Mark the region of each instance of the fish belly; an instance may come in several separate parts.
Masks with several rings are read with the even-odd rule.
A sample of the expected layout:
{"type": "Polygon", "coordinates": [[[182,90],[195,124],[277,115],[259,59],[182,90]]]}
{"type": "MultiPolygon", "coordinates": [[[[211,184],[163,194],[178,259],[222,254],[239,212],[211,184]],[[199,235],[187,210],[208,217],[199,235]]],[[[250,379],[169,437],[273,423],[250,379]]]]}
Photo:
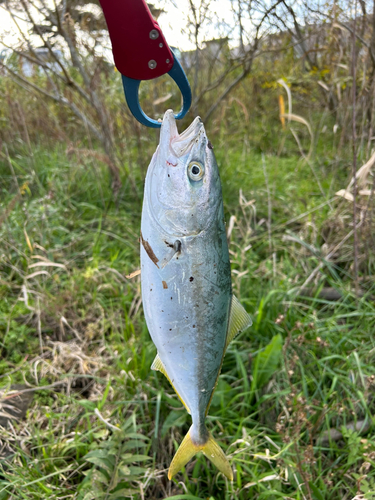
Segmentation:
{"type": "Polygon", "coordinates": [[[221,367],[225,347],[229,312],[231,299],[231,281],[229,257],[224,227],[213,227],[197,236],[175,237],[181,241],[181,249],[163,269],[158,265],[170,249],[166,243],[173,244],[173,237],[168,236],[168,240],[151,225],[142,224],[142,234],[158,260],[150,258],[150,252],[141,244],[141,272],[143,305],[148,329],[173,386],[189,409],[192,416],[203,419],[221,367]]]}

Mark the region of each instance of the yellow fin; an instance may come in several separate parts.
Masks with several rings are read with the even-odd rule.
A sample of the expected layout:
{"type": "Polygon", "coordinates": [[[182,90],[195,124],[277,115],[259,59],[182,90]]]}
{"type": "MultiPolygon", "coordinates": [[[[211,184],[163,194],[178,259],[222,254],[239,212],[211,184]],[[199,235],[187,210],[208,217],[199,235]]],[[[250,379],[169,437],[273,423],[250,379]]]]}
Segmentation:
{"type": "Polygon", "coordinates": [[[151,366],[151,370],[158,371],[159,371],[164,374],[167,378],[169,381],[169,378],[164,366],[164,365],[159,356],[159,354],[157,354],[151,366]]]}
{"type": "Polygon", "coordinates": [[[202,451],[207,458],[230,480],[233,481],[233,473],[227,458],[222,450],[209,432],[209,438],[205,446],[203,447],[202,451]]]}
{"type": "Polygon", "coordinates": [[[175,388],[168,374],[162,361],[159,356],[159,354],[157,354],[151,366],[151,369],[163,373],[164,375],[172,386],[177,395],[187,411],[190,415],[190,411],[187,405],[179,394],[177,390],[175,388]]]}
{"type": "Polygon", "coordinates": [[[233,481],[233,473],[229,463],[224,453],[220,447],[209,432],[208,439],[204,445],[195,445],[192,441],[190,434],[191,427],[177,451],[171,463],[168,473],[168,478],[170,479],[178,472],[179,472],[184,465],[193,458],[194,455],[200,451],[230,480],[233,481]]]}
{"type": "Polygon", "coordinates": [[[250,316],[245,310],[238,300],[235,295],[233,295],[231,304],[226,343],[225,350],[226,350],[229,344],[237,334],[243,331],[252,325],[252,321],[250,316]]]}

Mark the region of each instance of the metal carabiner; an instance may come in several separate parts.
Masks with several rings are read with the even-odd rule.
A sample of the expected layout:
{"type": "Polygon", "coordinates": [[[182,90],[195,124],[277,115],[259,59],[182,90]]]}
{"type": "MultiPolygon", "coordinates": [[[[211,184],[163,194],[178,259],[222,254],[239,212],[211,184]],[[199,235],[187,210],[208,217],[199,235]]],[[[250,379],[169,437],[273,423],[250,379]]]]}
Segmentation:
{"type": "MultiPolygon", "coordinates": [[[[142,109],[139,100],[139,88],[141,81],[127,77],[122,74],[122,79],[125,96],[129,108],[134,117],[141,123],[146,126],[154,128],[160,128],[162,123],[147,116],[142,109]]],[[[176,83],[180,90],[182,95],[183,101],[182,107],[179,113],[174,115],[176,119],[182,119],[190,109],[192,98],[191,89],[188,80],[184,71],[176,56],[174,56],[174,61],[172,69],[168,73],[176,83]]]]}

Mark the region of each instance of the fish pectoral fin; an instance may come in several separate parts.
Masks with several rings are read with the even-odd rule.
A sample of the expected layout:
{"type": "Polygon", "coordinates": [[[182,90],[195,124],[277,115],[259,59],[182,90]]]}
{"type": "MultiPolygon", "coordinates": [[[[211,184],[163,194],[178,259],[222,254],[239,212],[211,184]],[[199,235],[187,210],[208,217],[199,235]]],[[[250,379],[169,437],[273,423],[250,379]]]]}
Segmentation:
{"type": "Polygon", "coordinates": [[[163,269],[172,259],[175,255],[181,251],[181,242],[180,240],[176,240],[170,250],[164,258],[162,259],[161,264],[161,269],[163,269]]]}
{"type": "Polygon", "coordinates": [[[195,454],[201,451],[229,480],[233,481],[233,473],[227,458],[222,450],[209,432],[208,435],[208,439],[204,444],[196,445],[192,441],[190,432],[192,428],[191,427],[183,440],[174,457],[169,468],[168,477],[170,480],[176,473],[180,471],[183,466],[193,458],[195,454]]]}
{"type": "Polygon", "coordinates": [[[237,334],[245,330],[252,325],[252,321],[250,316],[245,310],[235,295],[232,295],[232,299],[231,303],[230,314],[228,325],[227,335],[225,349],[226,350],[229,344],[237,334]]]}
{"type": "Polygon", "coordinates": [[[161,359],[160,358],[159,354],[157,354],[151,366],[151,369],[163,373],[165,377],[166,377],[176,393],[182,403],[189,414],[191,413],[190,410],[187,405],[174,386],[169,376],[161,359]]]}

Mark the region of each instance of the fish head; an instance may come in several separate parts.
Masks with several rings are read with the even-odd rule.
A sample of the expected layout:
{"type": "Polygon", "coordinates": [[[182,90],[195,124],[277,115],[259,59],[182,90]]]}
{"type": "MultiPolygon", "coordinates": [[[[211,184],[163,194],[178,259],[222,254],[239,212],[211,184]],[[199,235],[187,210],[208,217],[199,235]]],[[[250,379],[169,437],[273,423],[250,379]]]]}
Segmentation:
{"type": "Polygon", "coordinates": [[[149,169],[146,180],[145,192],[148,197],[148,204],[153,218],[163,228],[164,232],[178,236],[191,236],[196,235],[208,228],[218,215],[218,211],[222,204],[222,197],[221,186],[218,168],[211,144],[208,140],[202,120],[198,116],[183,133],[179,134],[173,112],[169,109],[164,116],[160,134],[160,142],[149,169]]]}

